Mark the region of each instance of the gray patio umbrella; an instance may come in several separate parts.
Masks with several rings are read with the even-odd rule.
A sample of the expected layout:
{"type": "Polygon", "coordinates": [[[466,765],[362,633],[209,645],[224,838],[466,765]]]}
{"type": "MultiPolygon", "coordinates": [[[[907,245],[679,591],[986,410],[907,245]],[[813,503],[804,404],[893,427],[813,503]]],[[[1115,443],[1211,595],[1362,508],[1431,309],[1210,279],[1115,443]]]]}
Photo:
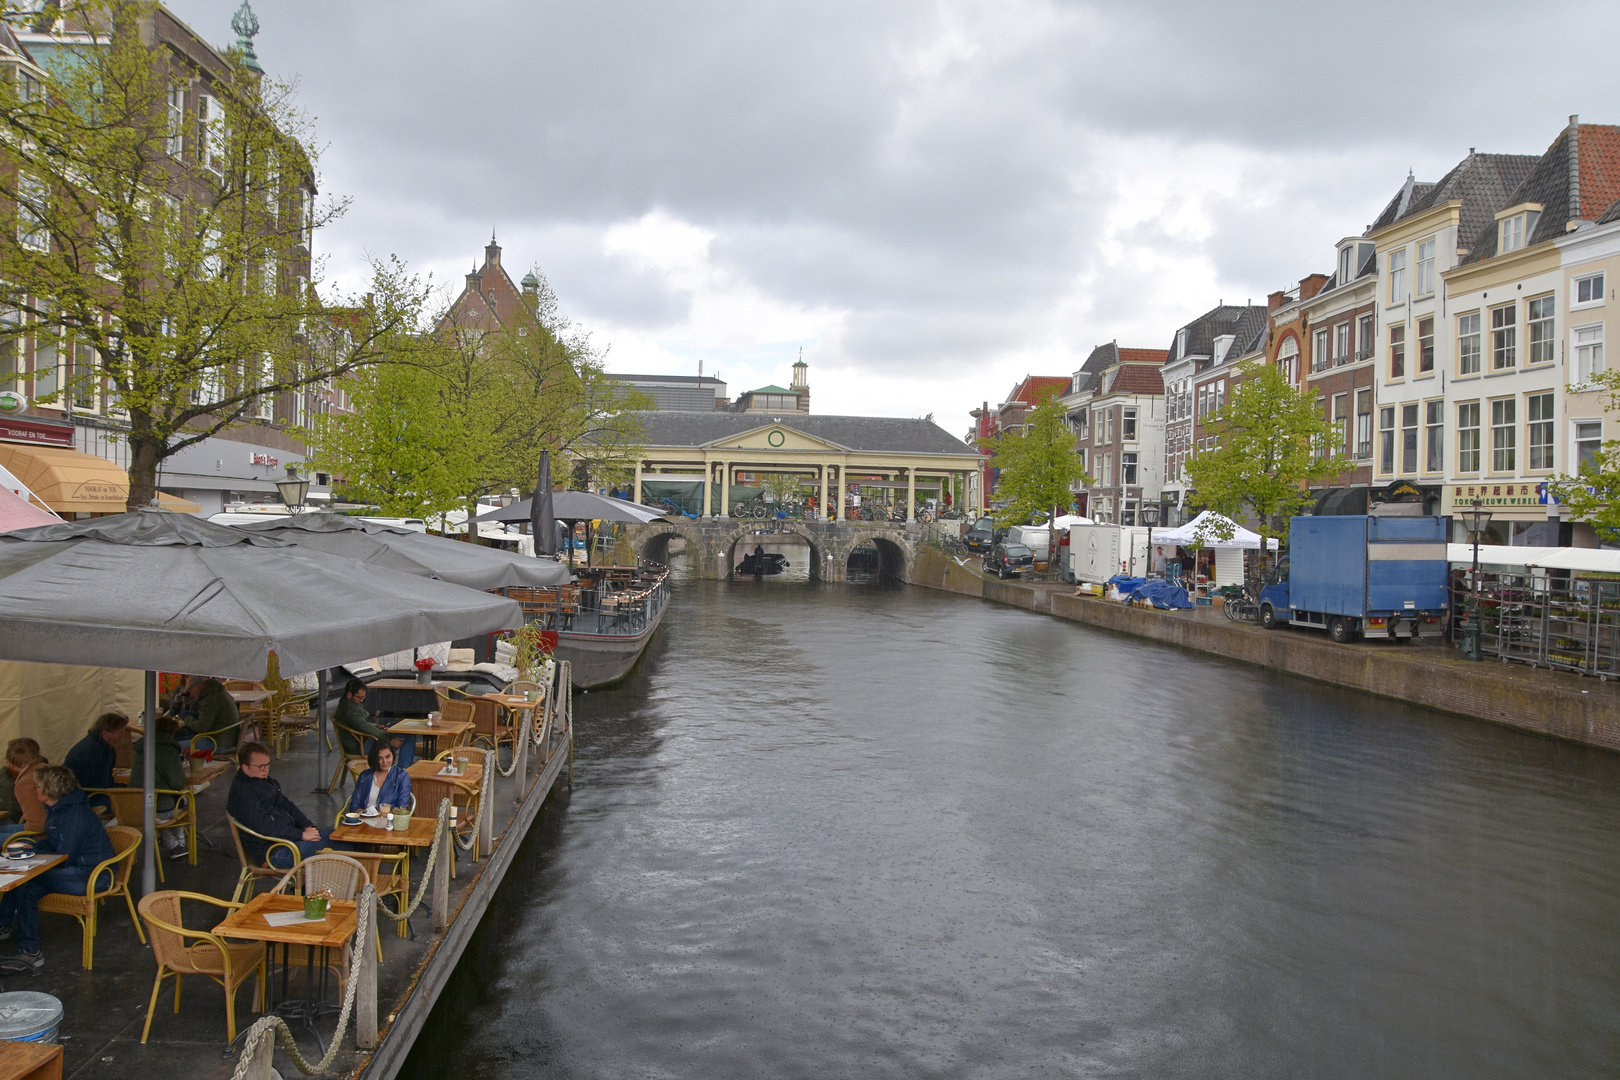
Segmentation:
{"type": "Polygon", "coordinates": [[[553,507],[553,497],[549,450],[542,450],[539,466],[535,495],[530,501],[531,505],[530,522],[537,555],[555,555],[557,551],[557,541],[556,518],[553,507]]]}
{"type": "MultiPolygon", "coordinates": [[[[624,500],[587,492],[563,491],[552,494],[553,513],[556,520],[567,521],[590,520],[594,519],[626,523],[640,523],[668,520],[661,511],[624,500]]],[[[505,522],[531,520],[532,500],[523,500],[478,516],[475,521],[496,521],[505,522]]]]}
{"type": "MultiPolygon", "coordinates": [[[[0,534],[0,659],[145,669],[147,716],[156,716],[156,670],[174,670],[262,679],[273,649],[284,673],[322,672],[331,666],[423,644],[520,626],[524,615],[515,600],[337,556],[158,509],[0,534]]],[[[144,778],[146,852],[142,887],[155,888],[154,754],[147,754],[144,778]]]]}
{"type": "Polygon", "coordinates": [[[425,577],[433,577],[472,589],[489,590],[512,586],[544,587],[568,582],[570,576],[566,567],[553,559],[538,559],[494,548],[454,541],[409,530],[325,512],[310,512],[232,527],[241,532],[276,539],[286,543],[425,577]]]}

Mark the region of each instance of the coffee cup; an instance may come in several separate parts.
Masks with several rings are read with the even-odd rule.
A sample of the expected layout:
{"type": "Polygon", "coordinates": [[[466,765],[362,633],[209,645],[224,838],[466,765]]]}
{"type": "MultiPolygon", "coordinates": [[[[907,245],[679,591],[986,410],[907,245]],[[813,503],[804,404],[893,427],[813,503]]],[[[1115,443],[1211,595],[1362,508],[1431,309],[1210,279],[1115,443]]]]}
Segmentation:
{"type": "Polygon", "coordinates": [[[359,814],[354,812],[349,812],[344,814],[343,819],[343,824],[351,826],[360,824],[361,818],[359,814]]]}

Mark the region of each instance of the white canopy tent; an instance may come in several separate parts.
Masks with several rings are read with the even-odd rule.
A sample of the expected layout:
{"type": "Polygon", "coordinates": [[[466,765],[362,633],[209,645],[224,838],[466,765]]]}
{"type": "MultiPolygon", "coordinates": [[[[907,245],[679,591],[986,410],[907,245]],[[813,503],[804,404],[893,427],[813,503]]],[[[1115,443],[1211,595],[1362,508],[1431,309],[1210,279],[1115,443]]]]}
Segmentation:
{"type": "MultiPolygon", "coordinates": [[[[1481,545],[1478,550],[1480,567],[1499,566],[1556,569],[1593,573],[1620,573],[1620,550],[1534,546],[1481,545]]],[[[1472,566],[1475,547],[1466,543],[1450,543],[1448,547],[1448,559],[1453,565],[1472,566]]]]}
{"type": "MultiPolygon", "coordinates": [[[[1199,545],[1209,549],[1259,549],[1261,539],[1259,535],[1212,511],[1204,511],[1190,521],[1174,529],[1154,530],[1152,539],[1155,546],[1178,546],[1187,547],[1199,545]]],[[[1279,541],[1271,537],[1267,542],[1268,550],[1278,550],[1279,541]]]]}

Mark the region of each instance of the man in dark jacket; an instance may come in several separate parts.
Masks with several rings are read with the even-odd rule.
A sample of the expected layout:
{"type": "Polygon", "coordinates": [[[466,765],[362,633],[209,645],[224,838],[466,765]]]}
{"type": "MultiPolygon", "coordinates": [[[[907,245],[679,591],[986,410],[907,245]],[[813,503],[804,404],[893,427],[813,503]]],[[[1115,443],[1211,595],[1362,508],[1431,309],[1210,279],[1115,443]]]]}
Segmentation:
{"type": "MultiPolygon", "coordinates": [[[[46,809],[45,835],[12,841],[12,845],[30,844],[37,853],[66,855],[67,859],[17,888],[0,895],[0,940],[12,936],[14,923],[19,952],[18,957],[4,962],[8,968],[38,971],[44,963],[39,940],[38,903],[46,894],[57,893],[84,896],[92,869],[116,854],[105,828],[88,804],[86,796],[67,767],[46,765],[37,770],[37,784],[46,809]]],[[[110,869],[103,872],[98,889],[110,887],[113,875],[110,869]]]]}
{"type": "MultiPolygon", "coordinates": [[[[261,742],[251,741],[242,745],[238,755],[239,769],[232,783],[227,802],[227,812],[239,825],[263,836],[291,842],[304,858],[328,846],[326,835],[283,792],[278,782],[269,776],[271,756],[268,746],[261,742]]],[[[243,845],[249,858],[262,861],[271,845],[255,837],[243,834],[243,845]]],[[[270,851],[269,864],[281,869],[291,869],[292,859],[286,848],[279,846],[270,851]]]]}
{"type": "Polygon", "coordinates": [[[362,681],[350,678],[334,715],[340,742],[346,754],[359,755],[369,753],[370,740],[382,741],[392,746],[396,753],[396,764],[407,769],[415,759],[415,736],[391,736],[373,722],[369,713],[363,706],[367,693],[367,687],[362,681]]]}
{"type": "Polygon", "coordinates": [[[209,733],[215,749],[223,751],[235,748],[241,735],[240,714],[235,702],[219,680],[203,676],[193,676],[186,692],[195,711],[195,717],[189,720],[178,736],[181,742],[188,743],[196,736],[209,733]]]}
{"type": "MultiPolygon", "coordinates": [[[[63,763],[74,775],[79,785],[84,788],[107,788],[113,786],[117,752],[114,745],[122,738],[129,723],[128,717],[118,712],[108,712],[99,716],[86,735],[68,751],[63,763]]],[[[103,795],[95,800],[98,805],[110,805],[103,795]]]]}

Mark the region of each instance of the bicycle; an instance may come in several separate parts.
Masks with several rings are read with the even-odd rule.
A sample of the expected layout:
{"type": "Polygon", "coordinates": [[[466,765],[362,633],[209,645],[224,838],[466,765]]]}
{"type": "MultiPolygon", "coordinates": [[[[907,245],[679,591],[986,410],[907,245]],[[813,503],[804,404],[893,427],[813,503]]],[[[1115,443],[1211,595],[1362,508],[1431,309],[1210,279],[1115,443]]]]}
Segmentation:
{"type": "Polygon", "coordinates": [[[1223,600],[1223,612],[1229,621],[1258,623],[1260,616],[1260,606],[1257,600],[1250,592],[1249,588],[1245,586],[1242,590],[1226,595],[1223,600]]]}

